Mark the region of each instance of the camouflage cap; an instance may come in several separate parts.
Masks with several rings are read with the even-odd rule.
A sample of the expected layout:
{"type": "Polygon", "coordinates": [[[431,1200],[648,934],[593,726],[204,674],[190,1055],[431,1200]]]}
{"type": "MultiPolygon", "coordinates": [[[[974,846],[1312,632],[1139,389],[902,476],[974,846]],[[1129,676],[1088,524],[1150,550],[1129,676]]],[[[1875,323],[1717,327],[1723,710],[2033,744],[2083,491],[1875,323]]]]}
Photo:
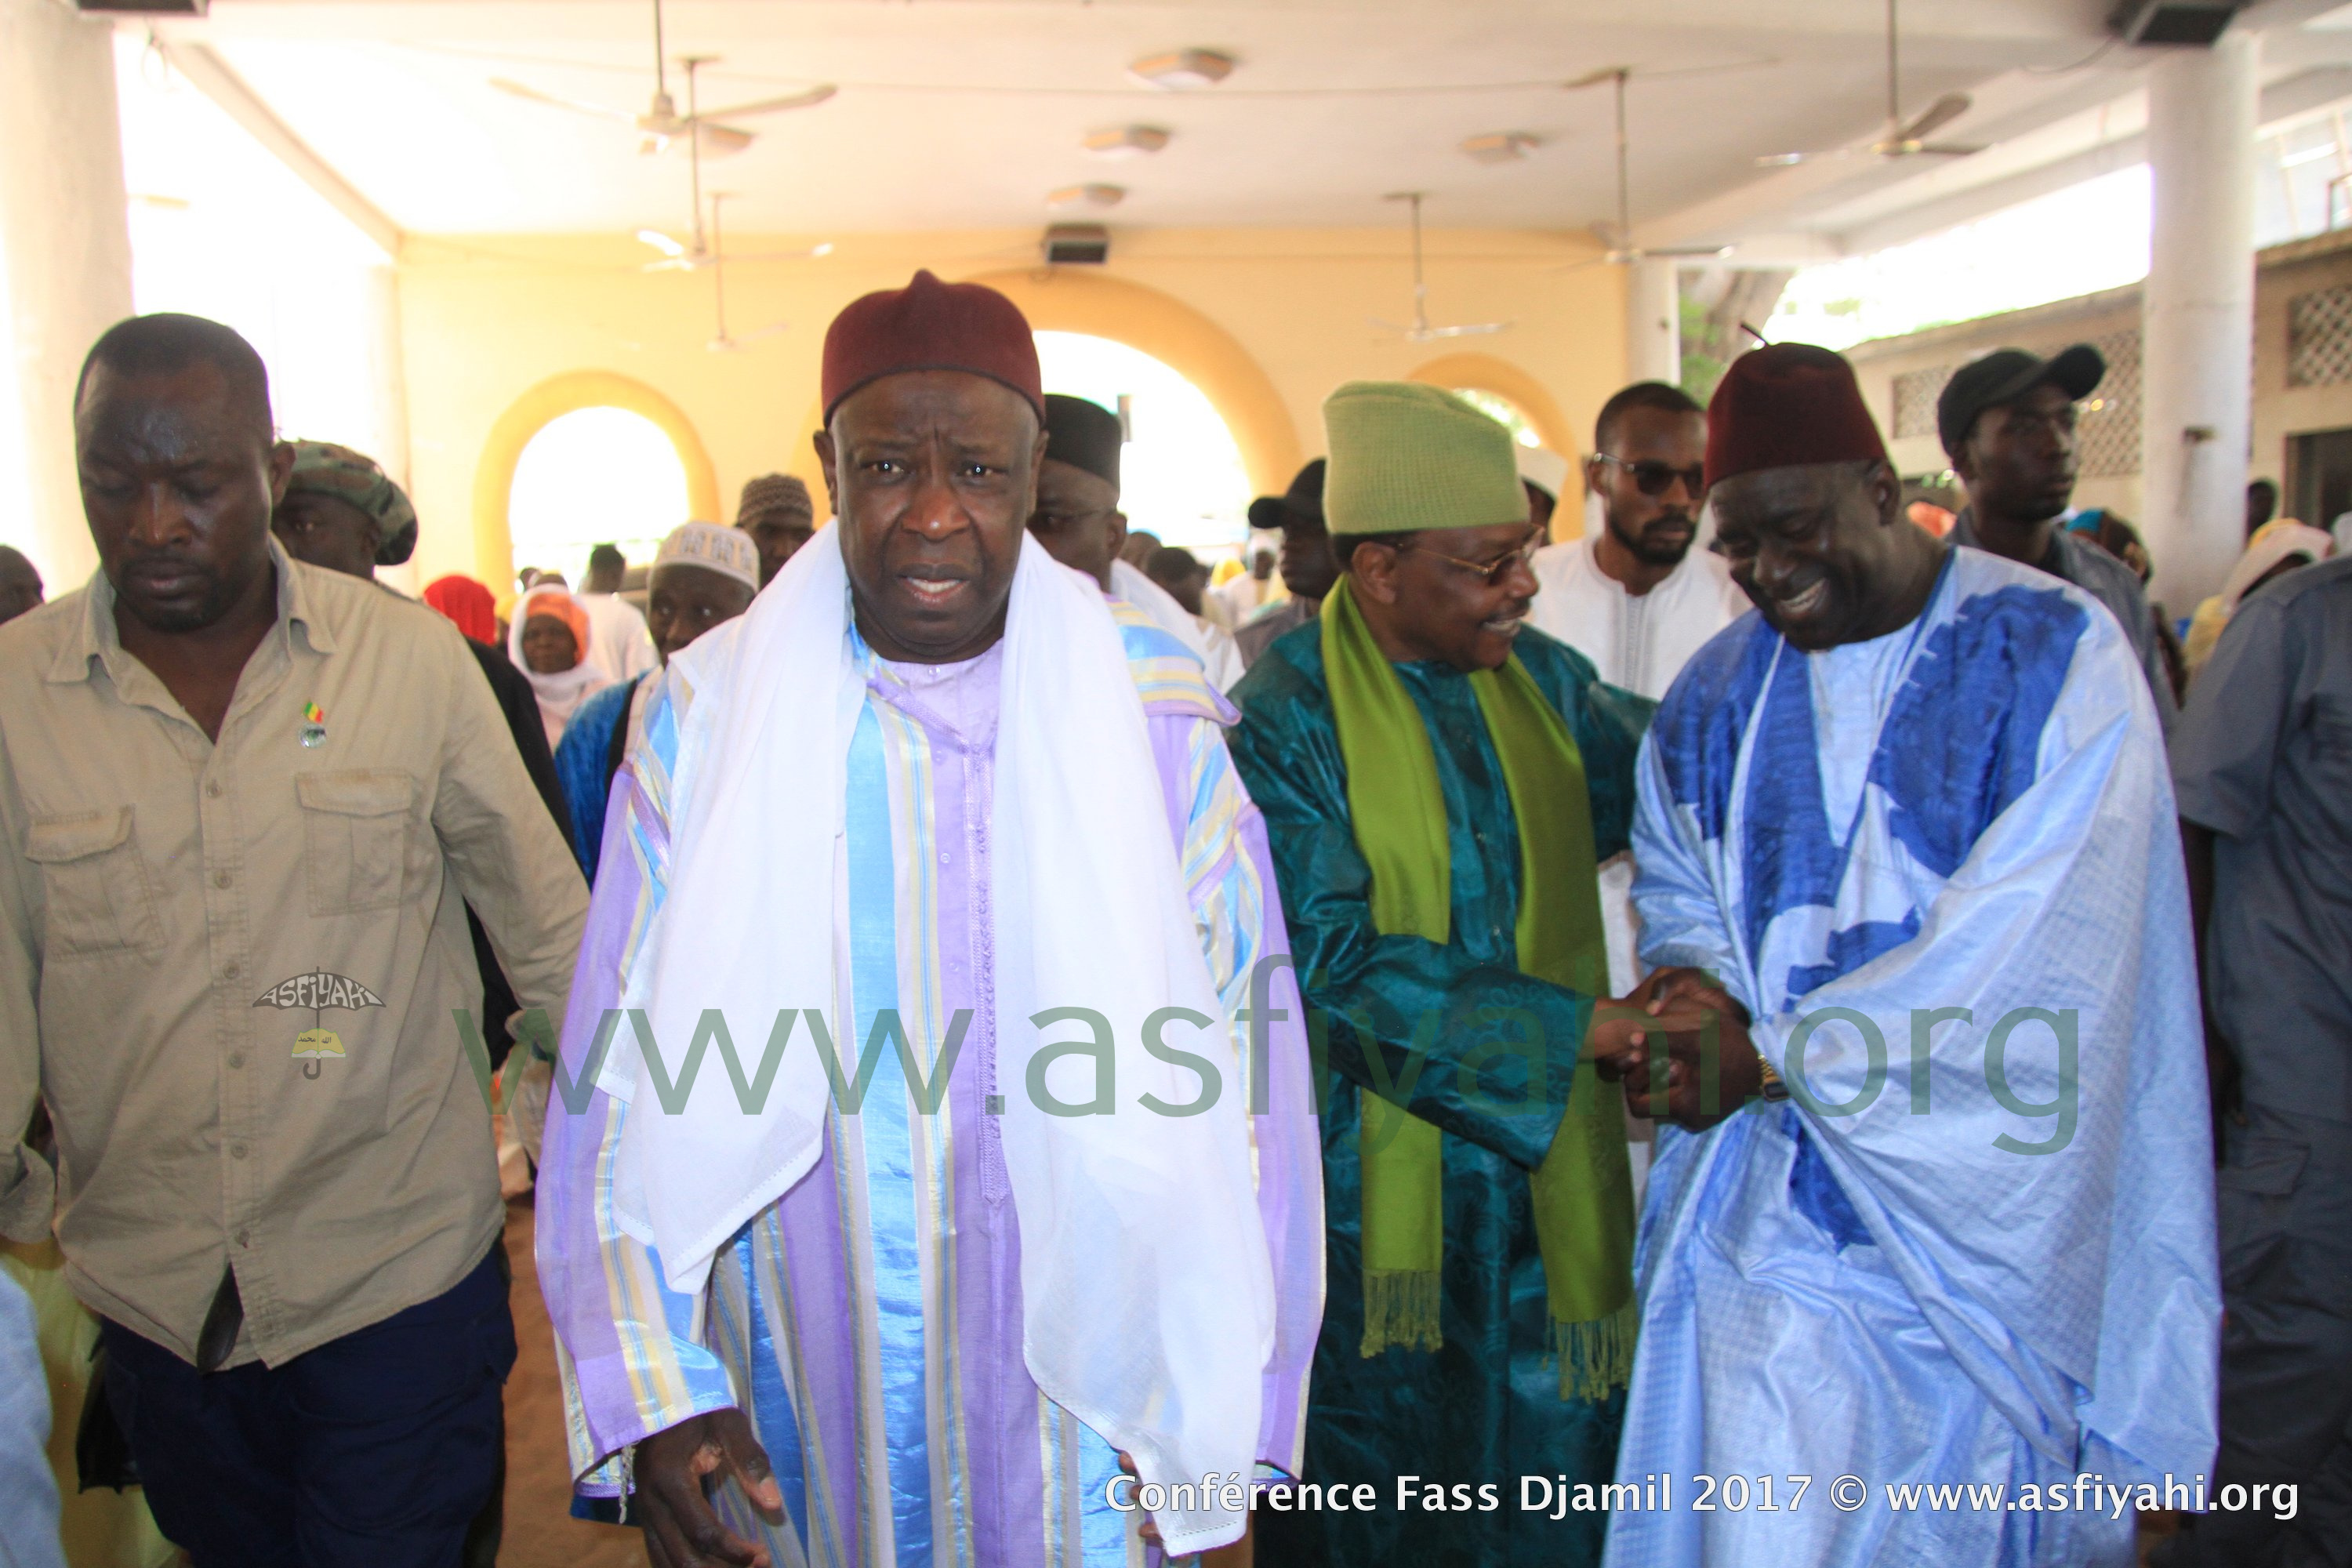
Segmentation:
{"type": "Polygon", "coordinates": [[[307,489],[342,500],[377,521],[381,537],[375,559],[378,565],[395,565],[406,562],[415,547],[418,520],[410,500],[373,459],[346,447],[320,441],[295,440],[289,443],[296,455],[288,493],[307,489]]]}

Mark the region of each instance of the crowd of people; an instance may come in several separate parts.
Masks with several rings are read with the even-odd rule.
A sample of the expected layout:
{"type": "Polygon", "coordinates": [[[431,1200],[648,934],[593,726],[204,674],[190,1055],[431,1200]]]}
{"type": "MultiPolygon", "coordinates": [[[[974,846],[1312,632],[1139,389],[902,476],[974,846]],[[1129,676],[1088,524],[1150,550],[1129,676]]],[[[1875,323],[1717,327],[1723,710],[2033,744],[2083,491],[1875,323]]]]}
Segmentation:
{"type": "Polygon", "coordinates": [[[460,574],[407,598],[373,580],[415,551],[418,514],[381,465],[339,445],[278,438],[261,359],[231,329],[185,315],[132,317],[92,346],[75,398],[77,456],[98,571],[53,603],[22,555],[0,549],[1,1231],[55,1243],[100,1336],[88,1409],[47,1411],[30,1309],[0,1279],[0,1559],[58,1563],[48,1423],[78,1422],[82,1485],[133,1483],[194,1565],[480,1564],[498,1553],[511,1320],[500,1197],[528,1191],[579,1513],[639,1530],[651,1563],[1296,1564],[2131,1564],[2157,1517],[2166,1568],[2335,1562],[2352,1533],[2351,1073],[2341,961],[2352,938],[2352,572],[2323,531],[2265,517],[2187,637],[2147,599],[2147,550],[2124,520],[2074,508],[2076,409],[2105,374],[2095,350],[1988,354],[1952,377],[1937,425],[1967,506],[1923,526],[1843,358],[1782,344],[1736,359],[1707,404],[1651,382],[1606,401],[1580,475],[1599,527],[1550,543],[1567,476],[1464,398],[1417,383],[1349,382],[1323,404],[1324,454],[1250,509],[1251,544],[1230,580],[1126,522],[1117,414],[1044,389],[1030,325],[1002,294],[923,274],[843,310],[822,352],[824,512],[798,479],[753,479],[734,522],[677,525],[642,581],[600,545],[581,584],[526,571],[511,601],[460,574]]]}

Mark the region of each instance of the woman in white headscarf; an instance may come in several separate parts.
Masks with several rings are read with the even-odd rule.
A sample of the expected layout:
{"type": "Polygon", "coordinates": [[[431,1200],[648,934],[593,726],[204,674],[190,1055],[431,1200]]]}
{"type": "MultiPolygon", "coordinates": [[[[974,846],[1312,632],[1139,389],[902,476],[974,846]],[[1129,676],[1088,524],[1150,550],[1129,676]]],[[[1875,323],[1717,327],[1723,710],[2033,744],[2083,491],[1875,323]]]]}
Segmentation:
{"type": "Polygon", "coordinates": [[[2250,537],[2243,553],[2226,579],[2221,592],[2198,605],[2186,641],[2186,659],[2192,676],[2210,654],[2225,625],[2243,598],[2273,577],[2330,556],[2335,542],[2328,532],[2284,517],[2264,525],[2250,537]]]}
{"type": "Polygon", "coordinates": [[[572,714],[585,700],[611,683],[608,677],[588,659],[592,628],[587,612],[564,587],[549,584],[528,590],[512,616],[509,636],[510,656],[533,687],[551,750],[559,742],[572,714]]]}

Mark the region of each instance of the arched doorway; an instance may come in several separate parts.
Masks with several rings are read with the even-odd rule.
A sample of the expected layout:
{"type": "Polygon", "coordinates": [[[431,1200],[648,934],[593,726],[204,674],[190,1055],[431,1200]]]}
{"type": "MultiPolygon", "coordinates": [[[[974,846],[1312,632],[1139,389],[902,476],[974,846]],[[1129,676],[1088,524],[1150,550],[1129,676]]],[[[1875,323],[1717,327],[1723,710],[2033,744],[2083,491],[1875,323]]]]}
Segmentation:
{"type": "MultiPolygon", "coordinates": [[[[961,280],[984,284],[1012,299],[1037,331],[1097,337],[1132,349],[1160,363],[1198,390],[1213,407],[1239,451],[1251,494],[1280,493],[1302,462],[1297,433],[1281,393],[1240,342],[1208,317],[1160,289],[1078,268],[1026,268],[983,271],[961,280]]],[[[823,472],[807,437],[821,426],[821,410],[812,402],[785,470],[803,479],[823,503],[823,472]]]]}
{"type": "Polygon", "coordinates": [[[575,587],[583,582],[589,551],[601,542],[615,544],[633,564],[649,564],[662,537],[692,514],[688,473],[669,436],[649,418],[624,408],[598,405],[574,409],[545,423],[530,437],[517,459],[508,503],[509,542],[515,569],[527,565],[562,572],[575,587]]]}
{"type": "Polygon", "coordinates": [[[1520,405],[1507,396],[1481,388],[1465,386],[1448,389],[1505,426],[1517,444],[1530,447],[1543,447],[1544,443],[1533,422],[1520,405]]]}
{"type": "MultiPolygon", "coordinates": [[[[497,418],[486,438],[474,479],[473,506],[476,575],[502,596],[512,590],[517,564],[557,567],[556,561],[531,561],[517,549],[510,518],[518,472],[525,452],[545,428],[578,410],[625,414],[652,427],[667,444],[685,479],[686,505],[682,509],[630,521],[618,531],[626,537],[657,539],[689,516],[722,521],[716,470],[697,431],[677,405],[647,384],[610,371],[577,371],[553,376],[525,392],[497,418]]],[[[580,462],[591,475],[604,471],[601,456],[593,449],[580,462]]],[[[667,491],[648,506],[671,506],[667,491]]],[[[625,426],[636,436],[643,436],[637,426],[625,426]]],[[[591,545],[613,534],[592,537],[591,545]]],[[[583,566],[586,545],[578,552],[583,566]]],[[[576,568],[564,566],[568,578],[576,568]]]]}
{"type": "Polygon", "coordinates": [[[1100,336],[1134,348],[1172,368],[1209,398],[1240,449],[1255,493],[1280,492],[1302,462],[1297,433],[1280,393],[1249,353],[1226,330],[1182,301],[1159,289],[1080,267],[991,270],[968,279],[1003,292],[1020,307],[1034,330],[1100,336]]]}
{"type": "Polygon", "coordinates": [[[1537,444],[1572,460],[1581,448],[1553,397],[1540,382],[1513,363],[1487,353],[1466,352],[1440,355],[1410,372],[1409,380],[1455,391],[1485,394],[1517,414],[1526,429],[1535,434],[1537,444]]]}
{"type": "Polygon", "coordinates": [[[1213,553],[1238,550],[1247,531],[1246,509],[1254,492],[1238,443],[1209,397],[1176,370],[1149,353],[1114,339],[1078,332],[1043,331],[1034,333],[1046,391],[1087,399],[1120,415],[1129,437],[1121,465],[1123,508],[1133,529],[1150,531],[1166,543],[1213,553]]]}

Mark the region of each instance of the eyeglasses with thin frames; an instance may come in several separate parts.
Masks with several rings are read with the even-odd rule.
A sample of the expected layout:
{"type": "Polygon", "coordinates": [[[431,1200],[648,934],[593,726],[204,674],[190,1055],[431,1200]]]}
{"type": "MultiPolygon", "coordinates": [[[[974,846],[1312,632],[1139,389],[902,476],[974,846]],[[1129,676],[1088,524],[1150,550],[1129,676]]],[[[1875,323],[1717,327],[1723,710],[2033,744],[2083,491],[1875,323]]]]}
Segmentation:
{"type": "Polygon", "coordinates": [[[1484,563],[1466,560],[1434,550],[1414,542],[1409,542],[1397,547],[1400,552],[1412,551],[1480,574],[1489,586],[1499,586],[1515,564],[1531,566],[1533,554],[1545,543],[1545,531],[1540,527],[1531,527],[1527,542],[1494,561],[1484,563]]]}
{"type": "Polygon", "coordinates": [[[1706,488],[1703,464],[1680,468],[1657,460],[1628,460],[1606,452],[1596,454],[1599,460],[1616,466],[1628,473],[1643,494],[1652,497],[1663,496],[1677,478],[1682,481],[1687,494],[1696,499],[1705,494],[1706,488]]]}

